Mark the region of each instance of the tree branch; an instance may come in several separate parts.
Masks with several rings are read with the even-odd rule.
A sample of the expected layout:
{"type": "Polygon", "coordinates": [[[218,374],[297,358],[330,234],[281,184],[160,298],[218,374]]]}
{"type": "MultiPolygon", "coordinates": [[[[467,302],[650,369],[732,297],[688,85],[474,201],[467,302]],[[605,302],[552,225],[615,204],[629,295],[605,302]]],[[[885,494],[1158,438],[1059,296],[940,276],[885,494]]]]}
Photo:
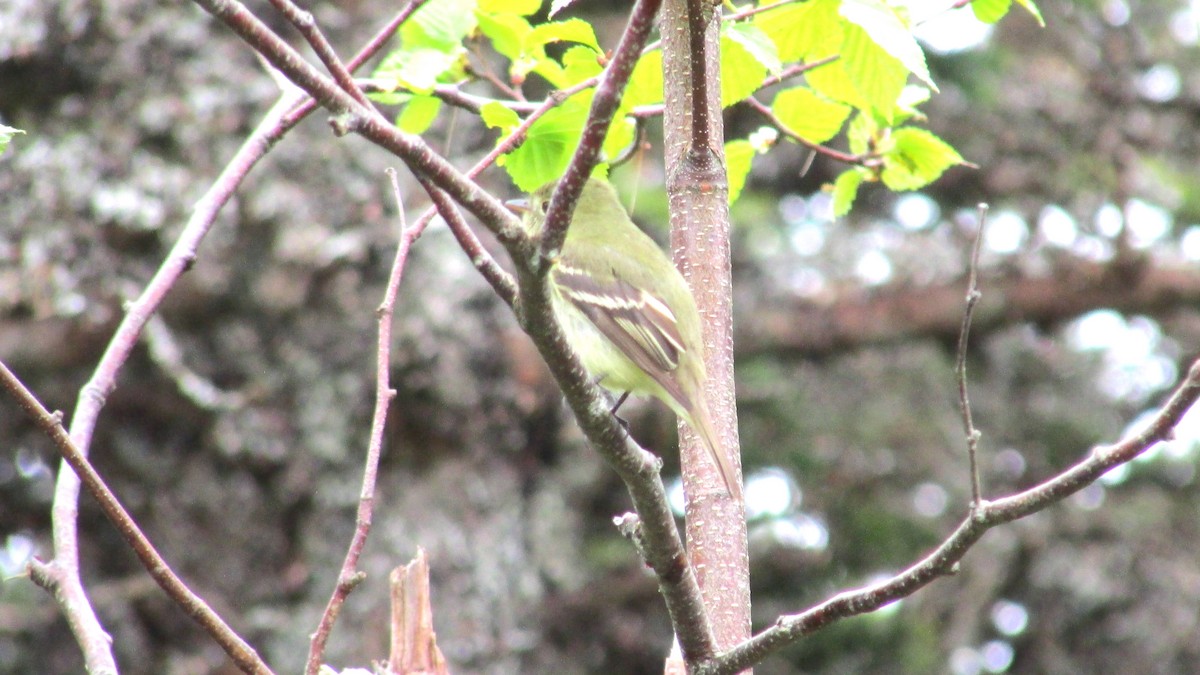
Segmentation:
{"type": "Polygon", "coordinates": [[[321,665],[327,641],[346,597],[364,578],[363,573],[357,570],[357,563],[372,525],[375,488],[381,454],[388,407],[397,392],[391,387],[389,374],[392,319],[397,295],[411,246],[423,231],[423,227],[407,227],[403,201],[395,170],[390,167],[387,171],[392,186],[397,206],[400,236],[382,301],[377,310],[377,346],[375,364],[376,393],[372,421],[356,517],[356,526],[333,593],[313,634],[305,670],[305,675],[317,675],[321,665]]]}
{"type": "Polygon", "coordinates": [[[991,502],[982,502],[934,552],[891,579],[862,589],[840,593],[829,600],[799,614],[780,616],[774,625],[716,659],[697,668],[698,675],[728,675],[742,671],[785,646],[840,619],[874,611],[887,604],[912,594],[938,578],[952,573],[970,548],[991,528],[1023,517],[1046,508],[1091,484],[1113,467],[1130,461],[1157,443],[1172,439],[1176,425],[1200,397],[1200,359],[1197,359],[1154,419],[1144,428],[1112,446],[1094,448],[1086,458],[1051,479],[1020,493],[991,502]]]}
{"type": "MultiPolygon", "coordinates": [[[[205,629],[244,672],[259,675],[268,675],[273,673],[251,646],[244,641],[197,595],[175,574],[110,490],[62,425],[62,412],[49,413],[4,363],[0,361],[0,383],[54,443],[65,461],[93,495],[104,513],[131,547],[143,565],[158,584],[188,615],[205,629]]],[[[77,570],[66,569],[57,558],[50,563],[30,562],[30,576],[41,584],[60,592],[64,584],[64,575],[77,575],[77,570]]],[[[115,666],[104,666],[108,672],[116,673],[115,666]]]]}
{"type": "Polygon", "coordinates": [[[976,508],[982,504],[982,488],[977,456],[978,444],[981,434],[974,426],[968,391],[968,383],[966,367],[970,328],[974,310],[982,296],[978,284],[978,271],[979,259],[986,222],[987,204],[980,204],[979,209],[978,227],[972,248],[968,266],[968,287],[965,301],[966,305],[958,341],[956,360],[956,370],[961,412],[967,444],[969,471],[971,481],[972,509],[976,508]]]}

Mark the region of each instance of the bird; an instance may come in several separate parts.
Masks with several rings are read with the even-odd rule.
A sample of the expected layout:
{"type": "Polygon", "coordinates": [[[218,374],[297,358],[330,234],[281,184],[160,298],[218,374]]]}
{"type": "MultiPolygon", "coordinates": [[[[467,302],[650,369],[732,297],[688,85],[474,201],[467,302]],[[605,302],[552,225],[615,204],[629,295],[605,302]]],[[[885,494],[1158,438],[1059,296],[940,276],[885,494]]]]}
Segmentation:
{"type": "MultiPolygon", "coordinates": [[[[686,282],[664,251],[630,219],[611,184],[599,177],[587,180],[578,200],[561,251],[552,260],[549,276],[552,309],[567,339],[587,370],[601,385],[619,396],[613,412],[630,394],[657,398],[670,408],[693,429],[717,469],[729,497],[740,495],[737,475],[714,430],[703,392],[706,375],[699,312],[686,282]]],[[[558,182],[552,182],[536,190],[527,200],[511,200],[507,205],[522,218],[524,228],[532,238],[540,237],[544,229],[548,205],[558,182]]]]}

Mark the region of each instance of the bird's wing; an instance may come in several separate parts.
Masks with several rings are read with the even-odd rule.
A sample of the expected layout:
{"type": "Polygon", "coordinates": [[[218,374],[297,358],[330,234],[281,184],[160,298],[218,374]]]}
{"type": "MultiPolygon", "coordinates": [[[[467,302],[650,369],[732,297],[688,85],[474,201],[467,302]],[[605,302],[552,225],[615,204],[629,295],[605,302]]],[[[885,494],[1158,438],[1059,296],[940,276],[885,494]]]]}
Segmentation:
{"type": "Polygon", "coordinates": [[[688,402],[674,375],[685,346],[674,314],[665,302],[647,291],[613,277],[601,279],[565,264],[560,264],[554,268],[554,277],[565,298],[572,302],[617,348],[668,392],[675,399],[686,406],[688,402]]]}

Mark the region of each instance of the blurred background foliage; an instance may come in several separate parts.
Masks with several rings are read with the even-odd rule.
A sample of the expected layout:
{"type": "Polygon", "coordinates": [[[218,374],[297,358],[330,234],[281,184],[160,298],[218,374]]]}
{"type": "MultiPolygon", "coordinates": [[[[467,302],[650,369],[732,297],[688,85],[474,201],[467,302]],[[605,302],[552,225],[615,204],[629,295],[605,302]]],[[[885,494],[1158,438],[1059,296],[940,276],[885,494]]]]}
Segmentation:
{"type": "MultiPolygon", "coordinates": [[[[819,156],[806,173],[807,151],[785,143],[757,161],[733,214],[740,429],[747,482],[756,624],[900,570],[928,552],[965,515],[969,490],[953,366],[976,203],[991,203],[982,262],[982,293],[968,363],[986,495],[1005,495],[1048,478],[1152,412],[1200,345],[1200,202],[1195,161],[1200,134],[1200,9],[1184,0],[1041,2],[1046,28],[1017,12],[992,29],[934,2],[914,4],[938,93],[924,108],[928,126],[980,169],[955,168],[923,192],[898,194],[867,184],[849,217],[830,222],[824,184],[846,168],[819,156]]],[[[104,411],[93,448],[95,462],[171,563],[281,671],[297,670],[349,539],[371,404],[374,321],[398,226],[382,169],[393,162],[358,139],[333,139],[320,115],[297,128],[250,177],[164,309],[162,329],[134,356],[104,411]],[[181,386],[161,347],[182,347],[182,364],[232,397],[207,398],[181,386]]],[[[386,573],[423,545],[430,553],[438,641],[458,672],[658,673],[671,633],[654,584],[609,519],[629,506],[619,482],[583,444],[527,340],[437,225],[416,245],[397,312],[391,416],[376,527],[362,564],[370,579],[352,596],[330,648],[331,663],[362,666],[386,653],[386,573]]],[[[153,273],[198,198],[276,94],[248,49],[192,5],[17,1],[0,5],[0,123],[26,130],[0,160],[0,354],[50,406],[69,411],[130,295],[153,273]]],[[[1200,424],[1193,414],[1177,439],[1051,509],[989,533],[964,560],[960,573],[878,613],[837,624],[764,663],[758,673],[1200,672],[1200,494],[1194,477],[1200,424]]],[[[18,574],[30,553],[50,556],[48,511],[55,466],[50,447],[10,401],[0,404],[0,564],[0,671],[79,673],[78,650],[52,601],[18,574]]],[[[231,672],[213,644],[159,593],[87,497],[81,501],[85,578],[127,673],[231,672]]],[[[651,148],[613,175],[651,232],[665,220],[657,131],[650,125],[651,148]]],[[[344,54],[365,39],[395,6],[369,1],[311,6],[344,54]]],[[[463,167],[490,148],[495,137],[466,112],[440,118],[426,137],[463,167]]],[[[677,473],[672,415],[652,404],[625,407],[635,435],[664,456],[668,481],[677,473]]],[[[614,43],[623,18],[616,4],[579,2],[606,47],[614,43]]],[[[727,138],[744,137],[764,124],[755,111],[738,105],[727,111],[727,138]]],[[[406,196],[410,219],[426,204],[410,183],[406,196]]],[[[484,179],[500,195],[514,192],[498,171],[484,179]]]]}

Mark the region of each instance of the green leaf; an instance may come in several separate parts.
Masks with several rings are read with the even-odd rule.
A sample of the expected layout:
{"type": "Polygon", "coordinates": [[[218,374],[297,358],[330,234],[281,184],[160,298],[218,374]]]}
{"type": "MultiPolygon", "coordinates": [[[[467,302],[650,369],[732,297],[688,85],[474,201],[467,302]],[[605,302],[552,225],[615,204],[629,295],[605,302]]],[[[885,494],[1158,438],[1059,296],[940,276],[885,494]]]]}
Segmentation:
{"type": "Polygon", "coordinates": [[[720,49],[721,87],[721,104],[723,109],[743,100],[755,92],[766,75],[766,69],[758,59],[739,43],[726,36],[722,36],[720,49]]]}
{"type": "Polygon", "coordinates": [[[541,8],[542,0],[478,0],[478,9],[482,12],[493,14],[513,14],[521,16],[526,16],[534,14],[541,8]]]}
{"type": "Polygon", "coordinates": [[[852,109],[847,105],[830,100],[805,87],[794,87],[778,93],[772,104],[772,110],[781,123],[793,132],[805,139],[814,143],[823,143],[834,137],[841,129],[852,109]]]}
{"type": "Polygon", "coordinates": [[[482,121],[490,128],[496,128],[501,130],[503,134],[507,134],[520,124],[521,120],[517,113],[506,107],[498,101],[491,101],[482,105],[480,113],[482,121]]]}
{"type": "Polygon", "coordinates": [[[896,191],[913,190],[923,187],[935,180],[949,167],[964,163],[963,159],[954,148],[927,130],[914,127],[904,127],[893,132],[890,138],[890,148],[884,152],[881,179],[888,188],[896,191]]]}
{"type": "Polygon", "coordinates": [[[404,131],[415,134],[422,134],[431,126],[440,110],[442,103],[438,97],[419,95],[413,97],[402,109],[396,123],[398,128],[404,131]]]}
{"type": "Polygon", "coordinates": [[[0,155],[2,155],[6,150],[13,136],[17,134],[26,134],[24,130],[19,129],[0,124],[0,155]]]}
{"type": "Polygon", "coordinates": [[[845,171],[835,180],[832,193],[833,198],[832,209],[834,218],[842,217],[848,213],[856,198],[858,189],[865,177],[865,172],[861,169],[856,167],[845,171]]]}
{"type": "Polygon", "coordinates": [[[540,118],[530,127],[525,143],[504,157],[504,167],[520,190],[530,193],[547,182],[561,177],[578,143],[593,92],[590,90],[572,97],[540,118]]]}
{"type": "Polygon", "coordinates": [[[860,112],[852,120],[847,130],[847,139],[851,152],[856,155],[864,155],[871,151],[873,141],[878,131],[878,126],[872,116],[860,112]]]}
{"type": "Polygon", "coordinates": [[[930,100],[932,92],[927,87],[916,85],[906,85],[897,100],[893,123],[901,123],[911,118],[926,119],[917,107],[930,100]]]}
{"type": "Polygon", "coordinates": [[[891,122],[896,102],[906,82],[908,71],[900,62],[885,51],[860,27],[852,25],[846,28],[846,39],[842,49],[842,62],[851,82],[869,109],[885,121],[891,122]]]}
{"type": "Polygon", "coordinates": [[[523,44],[534,29],[524,17],[514,14],[487,14],[480,12],[477,16],[479,30],[492,41],[492,45],[496,52],[506,57],[513,62],[517,62],[523,55],[523,44]]]}
{"type": "Polygon", "coordinates": [[[438,49],[425,47],[395,51],[388,55],[372,75],[374,79],[390,81],[393,89],[404,89],[423,94],[429,93],[442,75],[452,70],[458,65],[462,50],[461,46],[449,52],[438,49]]]}
{"type": "Polygon", "coordinates": [[[461,47],[462,40],[476,28],[476,0],[429,0],[407,20],[400,29],[402,49],[409,49],[419,47],[434,47],[446,52],[461,47]]]}
{"type": "Polygon", "coordinates": [[[754,23],[775,45],[777,55],[783,62],[800,61],[812,61],[835,54],[843,39],[842,31],[845,21],[838,13],[839,0],[812,0],[808,1],[757,14],[754,18],[754,23]]]}
{"type": "Polygon", "coordinates": [[[655,50],[641,56],[632,73],[622,101],[622,106],[630,108],[643,105],[662,103],[664,98],[663,87],[662,54],[661,50],[655,50]]]}
{"type": "Polygon", "coordinates": [[[723,36],[738,44],[770,72],[777,74],[782,71],[782,64],[774,42],[762,29],[751,23],[742,22],[729,25],[723,32],[723,36]]]}
{"type": "Polygon", "coordinates": [[[532,32],[526,39],[525,50],[530,53],[540,50],[547,44],[555,42],[573,42],[583,44],[593,48],[598,53],[602,52],[591,24],[581,19],[573,18],[564,21],[542,24],[534,28],[532,32]]]}
{"type": "Polygon", "coordinates": [[[603,70],[598,58],[599,54],[589,47],[578,45],[570,48],[565,52],[562,58],[564,75],[569,87],[592,77],[599,75],[603,70]]]}
{"type": "Polygon", "coordinates": [[[982,22],[992,24],[996,23],[1008,13],[1011,7],[1012,0],[973,0],[971,3],[971,8],[976,18],[982,22]]]}
{"type": "Polygon", "coordinates": [[[728,201],[731,206],[738,198],[745,185],[746,180],[751,169],[753,158],[756,152],[752,144],[746,140],[736,140],[726,143],[725,148],[728,187],[729,191],[728,201]]]}
{"type": "Polygon", "coordinates": [[[554,22],[537,26],[526,38],[522,46],[525,61],[533,65],[531,70],[540,75],[557,88],[562,89],[576,83],[563,65],[546,54],[545,45],[556,42],[576,42],[591,48],[594,54],[602,53],[592,28],[587,22],[579,19],[570,19],[562,22],[554,22]]]}
{"type": "Polygon", "coordinates": [[[636,139],[636,125],[634,121],[626,117],[615,118],[610,126],[602,147],[603,157],[611,160],[617,157],[634,143],[636,139]]]}
{"type": "MultiPolygon", "coordinates": [[[[840,10],[841,15],[850,22],[865,31],[872,41],[935,91],[938,91],[930,76],[923,52],[912,33],[912,29],[894,8],[886,4],[881,0],[843,0],[840,10]]],[[[851,39],[848,34],[847,43],[851,39]]]]}
{"type": "Polygon", "coordinates": [[[844,59],[840,59],[805,73],[805,80],[813,90],[832,100],[843,102],[860,109],[869,108],[869,103],[854,85],[846,68],[847,64],[844,59]]]}

